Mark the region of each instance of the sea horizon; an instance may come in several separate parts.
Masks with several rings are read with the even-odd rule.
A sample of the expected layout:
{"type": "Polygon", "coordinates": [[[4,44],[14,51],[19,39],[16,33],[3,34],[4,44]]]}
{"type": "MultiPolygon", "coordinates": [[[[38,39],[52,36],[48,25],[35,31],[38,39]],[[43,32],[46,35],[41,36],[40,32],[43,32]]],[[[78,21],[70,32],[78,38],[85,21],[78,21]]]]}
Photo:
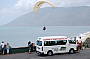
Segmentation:
{"type": "Polygon", "coordinates": [[[5,41],[3,42],[8,42],[11,46],[12,48],[21,47],[26,47],[28,42],[29,41],[30,41],[34,43],[36,43],[37,37],[48,36],[61,36],[74,37],[79,35],[90,31],[90,26],[45,26],[46,28],[46,30],[43,30],[43,26],[21,26],[9,27],[1,26],[0,29],[0,42],[5,41]]]}

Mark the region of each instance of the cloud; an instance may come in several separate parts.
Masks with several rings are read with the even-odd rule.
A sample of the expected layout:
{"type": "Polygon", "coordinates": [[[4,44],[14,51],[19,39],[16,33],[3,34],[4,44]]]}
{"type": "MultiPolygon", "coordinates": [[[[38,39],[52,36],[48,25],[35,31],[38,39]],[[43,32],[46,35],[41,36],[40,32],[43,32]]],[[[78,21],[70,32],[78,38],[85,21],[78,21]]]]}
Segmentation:
{"type": "Polygon", "coordinates": [[[56,6],[63,7],[67,7],[80,6],[89,6],[90,4],[90,0],[58,0],[56,1],[52,1],[54,2],[58,5],[56,6]]]}
{"type": "MultiPolygon", "coordinates": [[[[0,8],[0,25],[5,24],[11,21],[17,17],[24,14],[32,11],[33,7],[36,2],[37,1],[39,0],[16,0],[16,3],[10,7],[8,8],[9,7],[5,8],[0,8]]],[[[66,7],[79,6],[90,6],[90,0],[49,0],[54,3],[59,7],[66,7]]],[[[48,6],[49,5],[45,4],[44,7],[48,6]]]]}
{"type": "Polygon", "coordinates": [[[31,9],[36,0],[17,0],[17,3],[15,5],[16,8],[21,9],[31,9]]]}
{"type": "MultiPolygon", "coordinates": [[[[48,0],[56,4],[57,7],[67,7],[80,6],[90,6],[90,0],[48,0]]],[[[15,8],[23,10],[32,10],[34,5],[37,1],[40,1],[38,0],[17,0],[16,5],[15,3],[15,8]]],[[[45,4],[44,7],[48,7],[46,6],[51,7],[47,4],[45,4]]]]}
{"type": "MultiPolygon", "coordinates": [[[[48,0],[51,1],[53,3],[55,3],[57,7],[67,7],[80,6],[89,6],[90,4],[90,0],[48,0]]],[[[37,1],[41,1],[39,0],[17,0],[17,4],[16,2],[15,7],[18,9],[25,10],[29,10],[27,9],[32,10],[34,5],[36,2],[37,1]]],[[[46,6],[50,7],[48,4],[46,4],[41,7],[48,7],[46,6]]]]}
{"type": "Polygon", "coordinates": [[[10,22],[16,18],[16,17],[20,17],[19,16],[29,12],[32,11],[32,2],[29,0],[17,0],[16,4],[12,5],[12,7],[2,8],[0,10],[0,25],[6,24],[10,22]]]}
{"type": "Polygon", "coordinates": [[[11,21],[16,18],[16,17],[20,15],[20,11],[15,9],[16,8],[4,8],[0,9],[0,25],[6,24],[7,23],[11,21]]]}

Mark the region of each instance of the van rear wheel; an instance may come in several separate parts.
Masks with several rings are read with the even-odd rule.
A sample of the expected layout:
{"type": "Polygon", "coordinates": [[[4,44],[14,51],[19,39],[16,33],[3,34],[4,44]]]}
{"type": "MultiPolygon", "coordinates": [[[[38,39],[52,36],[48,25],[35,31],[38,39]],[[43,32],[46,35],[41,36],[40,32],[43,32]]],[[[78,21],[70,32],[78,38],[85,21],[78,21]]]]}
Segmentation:
{"type": "Polygon", "coordinates": [[[70,54],[74,54],[75,50],[74,52],[74,49],[70,49],[69,52],[70,54]]]}
{"type": "Polygon", "coordinates": [[[47,55],[52,56],[53,54],[53,52],[52,51],[48,51],[47,55]]]}

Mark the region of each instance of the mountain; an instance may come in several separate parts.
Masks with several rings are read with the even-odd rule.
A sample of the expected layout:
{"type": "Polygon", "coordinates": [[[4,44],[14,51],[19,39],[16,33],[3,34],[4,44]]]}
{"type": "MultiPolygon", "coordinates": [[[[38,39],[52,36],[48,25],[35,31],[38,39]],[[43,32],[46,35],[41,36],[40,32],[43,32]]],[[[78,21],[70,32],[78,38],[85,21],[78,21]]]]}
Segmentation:
{"type": "Polygon", "coordinates": [[[90,7],[85,6],[82,6],[78,7],[61,7],[53,8],[47,7],[49,8],[44,8],[40,9],[40,11],[36,13],[34,12],[30,12],[21,16],[17,18],[11,22],[5,25],[6,26],[41,26],[45,25],[50,26],[90,26],[90,7]]]}

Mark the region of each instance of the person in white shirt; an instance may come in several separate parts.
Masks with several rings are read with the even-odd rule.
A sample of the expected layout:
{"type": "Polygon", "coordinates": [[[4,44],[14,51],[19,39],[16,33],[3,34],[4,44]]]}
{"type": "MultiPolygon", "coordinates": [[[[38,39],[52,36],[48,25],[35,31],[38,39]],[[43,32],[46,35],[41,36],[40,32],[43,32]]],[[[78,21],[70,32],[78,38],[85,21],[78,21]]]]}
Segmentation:
{"type": "Polygon", "coordinates": [[[4,48],[4,44],[5,45],[3,41],[2,40],[1,47],[4,48]]]}
{"type": "Polygon", "coordinates": [[[28,43],[29,50],[29,54],[31,54],[31,46],[32,44],[30,40],[28,43]]]}
{"type": "Polygon", "coordinates": [[[3,41],[2,41],[1,45],[0,43],[2,50],[2,55],[4,51],[3,52],[4,46],[5,45],[3,41]]]}

